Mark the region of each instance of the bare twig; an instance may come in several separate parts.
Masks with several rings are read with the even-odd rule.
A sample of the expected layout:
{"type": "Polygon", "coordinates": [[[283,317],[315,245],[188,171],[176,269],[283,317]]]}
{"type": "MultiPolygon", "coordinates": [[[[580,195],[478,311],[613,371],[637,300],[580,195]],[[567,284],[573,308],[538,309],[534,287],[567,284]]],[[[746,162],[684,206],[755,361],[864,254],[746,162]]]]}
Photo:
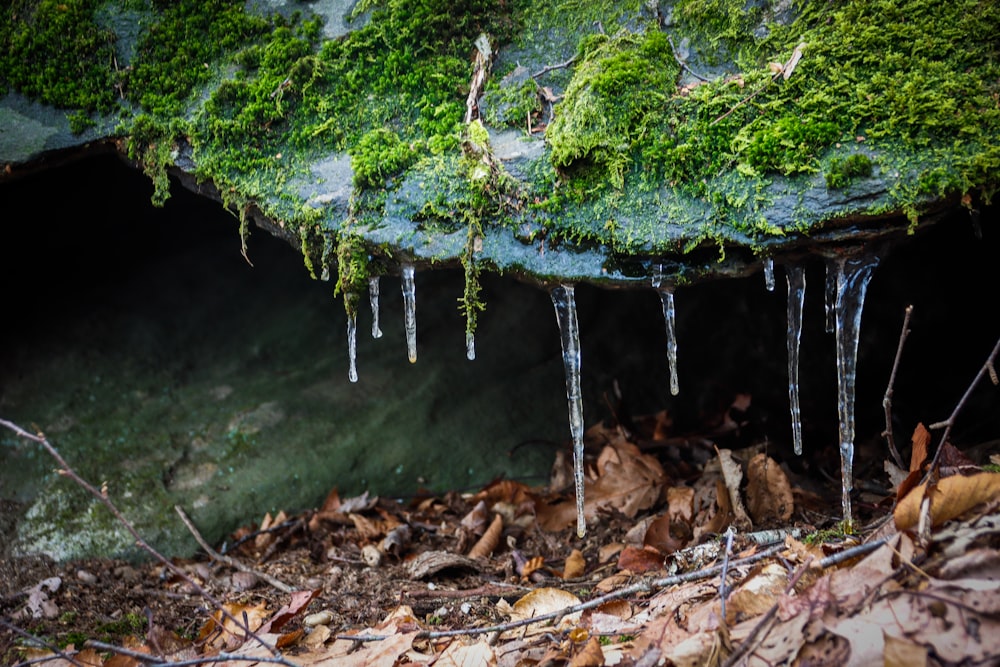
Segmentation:
{"type": "Polygon", "coordinates": [[[576,61],[576,55],[563,62],[553,65],[546,65],[538,72],[530,76],[534,79],[537,79],[551,71],[568,67],[576,61]]]}
{"type": "Polygon", "coordinates": [[[972,392],[985,374],[989,373],[992,379],[996,377],[994,363],[1000,350],[1000,339],[998,339],[990,354],[947,420],[930,425],[930,430],[945,427],[933,459],[924,477],[923,482],[927,481],[937,468],[942,451],[957,417],[963,407],[968,400],[972,392]]]}
{"type": "Polygon", "coordinates": [[[723,623],[725,623],[726,615],[726,600],[728,593],[726,581],[727,581],[727,572],[732,549],[733,540],[735,533],[733,526],[730,526],[726,531],[726,546],[723,559],[719,590],[720,596],[720,615],[723,623]]]}
{"type": "MultiPolygon", "coordinates": [[[[565,616],[600,606],[610,601],[645,593],[679,584],[715,576],[723,571],[722,565],[716,565],[687,573],[658,579],[647,580],[557,611],[492,626],[445,631],[424,631],[417,634],[417,638],[435,639],[484,634],[499,633],[538,623],[555,620],[565,616]]],[[[730,565],[747,565],[774,556],[786,547],[779,545],[735,561],[730,565]]],[[[343,635],[336,638],[360,642],[381,640],[388,637],[380,635],[343,635]]]]}
{"type": "Polygon", "coordinates": [[[893,389],[905,341],[909,334],[909,322],[914,306],[908,305],[904,312],[904,319],[894,362],[883,401],[883,405],[885,413],[886,427],[883,435],[886,439],[891,454],[897,466],[904,470],[909,469],[904,463],[895,445],[893,434],[891,413],[893,389]]]}
{"type": "Polygon", "coordinates": [[[738,102],[726,112],[714,119],[709,125],[714,125],[720,122],[729,116],[742,106],[749,102],[758,95],[779,78],[780,72],[775,74],[762,86],[738,102]]]}
{"type": "Polygon", "coordinates": [[[229,620],[246,633],[246,637],[252,638],[274,655],[280,657],[280,653],[276,648],[265,642],[252,630],[246,622],[238,619],[229,612],[223,604],[170,560],[161,554],[148,543],[108,497],[106,489],[98,489],[82,478],[73,470],[57,450],[42,433],[34,434],[28,432],[8,420],[0,419],[0,425],[7,428],[18,435],[41,445],[59,464],[58,474],[69,478],[88,492],[107,508],[129,533],[134,538],[136,546],[149,554],[176,576],[183,580],[202,597],[216,608],[229,620]]]}
{"type": "MultiPolygon", "coordinates": [[[[87,667],[73,657],[46,641],[29,633],[22,629],[0,618],[0,626],[6,627],[13,632],[51,651],[54,655],[59,657],[78,667],[87,667]]],[[[29,660],[29,661],[18,663],[19,666],[33,664],[37,660],[29,660]]],[[[46,656],[45,661],[50,660],[52,656],[46,656]]]]}
{"type": "Polygon", "coordinates": [[[710,80],[710,79],[697,73],[690,68],[685,61],[682,60],[679,55],[670,36],[668,34],[667,38],[671,48],[672,53],[677,63],[690,74],[701,81],[706,82],[710,80]]]}
{"type": "Polygon", "coordinates": [[[100,650],[113,652],[139,661],[156,665],[160,667],[192,667],[196,665],[235,661],[282,664],[288,667],[299,667],[297,664],[280,656],[273,657],[242,655],[225,652],[209,656],[202,656],[181,661],[171,662],[149,654],[94,640],[85,641],[85,646],[100,650]]]}
{"type": "Polygon", "coordinates": [[[290,593],[294,591],[293,587],[266,573],[254,569],[231,557],[220,554],[205,541],[184,511],[179,505],[175,505],[174,509],[199,544],[212,559],[244,572],[252,574],[267,582],[273,587],[285,593],[290,593]]]}

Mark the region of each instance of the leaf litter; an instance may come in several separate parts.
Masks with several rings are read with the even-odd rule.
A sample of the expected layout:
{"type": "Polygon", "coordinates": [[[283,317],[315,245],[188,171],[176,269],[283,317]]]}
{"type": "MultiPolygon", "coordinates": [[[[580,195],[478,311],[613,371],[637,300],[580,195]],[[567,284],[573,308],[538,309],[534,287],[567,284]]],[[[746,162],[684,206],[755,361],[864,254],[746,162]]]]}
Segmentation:
{"type": "Polygon", "coordinates": [[[406,502],[366,495],[342,498],[334,488],[320,507],[294,515],[268,515],[232,533],[223,554],[210,549],[195,558],[171,560],[180,576],[162,564],[95,561],[58,565],[35,558],[0,563],[7,588],[0,600],[0,659],[6,664],[133,666],[146,664],[425,665],[572,665],[999,665],[1000,645],[1000,473],[985,471],[947,443],[935,476],[927,461],[928,435],[922,425],[915,431],[909,471],[886,459],[884,467],[893,487],[869,500],[865,526],[854,536],[817,508],[836,507],[836,494],[824,499],[762,443],[741,443],[728,412],[701,435],[676,437],[666,412],[590,426],[585,487],[586,539],[576,538],[571,465],[565,451],[556,455],[549,483],[541,488],[502,478],[473,493],[422,493],[406,502]],[[214,608],[200,591],[225,602],[214,608]]]}

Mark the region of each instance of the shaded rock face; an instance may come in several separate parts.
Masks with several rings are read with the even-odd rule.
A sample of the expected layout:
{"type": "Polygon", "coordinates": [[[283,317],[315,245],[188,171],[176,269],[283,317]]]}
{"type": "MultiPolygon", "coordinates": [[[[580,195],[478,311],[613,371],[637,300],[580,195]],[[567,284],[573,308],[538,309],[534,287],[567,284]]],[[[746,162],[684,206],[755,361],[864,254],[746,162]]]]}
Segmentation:
{"type": "MultiPolygon", "coordinates": [[[[0,293],[5,325],[0,331],[0,417],[44,432],[73,467],[95,485],[106,481],[112,498],[154,545],[169,553],[189,553],[195,545],[172,509],[184,507],[211,542],[220,540],[241,522],[272,512],[317,506],[330,489],[407,497],[422,487],[438,491],[480,487],[500,474],[543,485],[554,453],[568,438],[559,338],[549,298],[543,290],[500,277],[486,276],[476,361],[465,360],[464,322],[456,307],[464,279],[458,271],[417,273],[418,362],[406,361],[398,277],[382,278],[381,339],[369,337],[370,315],[363,307],[359,321],[358,384],[348,382],[344,310],[330,283],[310,279],[294,249],[259,230],[249,238],[250,266],[241,256],[236,220],[208,201],[179,189],[162,210],[149,206],[149,181],[111,157],[86,161],[0,187],[0,210],[23,212],[7,217],[0,254],[0,293]]],[[[786,378],[784,278],[778,266],[776,291],[767,292],[762,275],[676,289],[680,395],[669,396],[660,300],[652,290],[578,289],[586,422],[669,409],[678,435],[703,433],[740,392],[753,397],[742,431],[719,444],[731,447],[763,439],[794,468],[837,476],[837,412],[833,338],[823,327],[823,266],[809,265],[801,370],[805,456],[792,458],[786,378]]],[[[857,401],[857,480],[878,478],[885,455],[883,399],[906,305],[915,307],[894,391],[895,434],[904,449],[914,425],[946,419],[991,349],[999,330],[987,311],[996,282],[992,261],[1000,241],[995,211],[984,210],[977,237],[967,214],[958,215],[895,249],[875,270],[862,322],[857,401]]],[[[48,553],[58,558],[136,553],[108,514],[53,471],[54,463],[40,448],[0,431],[0,499],[6,509],[1,543],[17,551],[48,553]]],[[[997,388],[985,383],[973,394],[954,431],[954,444],[974,446],[1000,437],[997,388]]]]}

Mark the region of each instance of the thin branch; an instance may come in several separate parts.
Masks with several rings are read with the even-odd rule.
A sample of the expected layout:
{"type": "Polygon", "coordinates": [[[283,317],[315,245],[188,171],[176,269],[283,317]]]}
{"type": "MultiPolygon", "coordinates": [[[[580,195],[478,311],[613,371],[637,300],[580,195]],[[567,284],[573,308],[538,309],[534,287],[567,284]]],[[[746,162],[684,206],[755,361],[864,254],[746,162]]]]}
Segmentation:
{"type": "Polygon", "coordinates": [[[108,651],[161,667],[191,667],[196,665],[235,661],[281,664],[290,667],[299,667],[299,665],[280,656],[275,657],[243,655],[223,652],[210,656],[204,656],[173,662],[148,654],[118,646],[94,640],[85,641],[85,646],[99,650],[108,651]]]}
{"type": "Polygon", "coordinates": [[[685,61],[681,59],[670,36],[667,35],[668,42],[670,45],[672,53],[677,63],[690,74],[696,78],[704,82],[710,81],[710,79],[697,73],[690,68],[685,61]]]}
{"type": "MultiPolygon", "coordinates": [[[[6,627],[13,632],[49,650],[55,655],[78,667],[87,667],[79,662],[73,657],[43,639],[39,638],[12,624],[0,617],[0,626],[6,627]]],[[[32,664],[40,660],[30,660],[25,662],[17,663],[17,667],[32,664]]],[[[52,656],[45,656],[44,660],[50,660],[52,656]]]]}
{"type": "Polygon", "coordinates": [[[781,74],[780,72],[775,74],[762,86],[738,102],[726,112],[714,119],[709,125],[714,125],[722,121],[736,111],[736,110],[750,101],[769,87],[771,83],[775,82],[781,74]]]}
{"type": "Polygon", "coordinates": [[[563,62],[553,65],[546,65],[538,72],[530,76],[534,79],[537,79],[551,71],[568,67],[574,63],[578,59],[574,56],[563,62]]]}
{"type": "Polygon", "coordinates": [[[265,581],[275,588],[286,593],[294,592],[294,588],[274,577],[266,573],[254,569],[231,557],[220,554],[205,541],[184,511],[179,505],[175,505],[174,509],[199,544],[213,560],[223,563],[240,571],[251,574],[265,581]]]}
{"type": "Polygon", "coordinates": [[[928,471],[924,476],[923,482],[927,482],[938,466],[940,457],[952,428],[958,415],[970,397],[972,392],[985,374],[989,373],[991,378],[996,377],[994,363],[1000,350],[1000,337],[987,359],[979,371],[947,420],[933,424],[928,428],[933,429],[944,427],[944,431],[928,471]]]}
{"type": "MultiPolygon", "coordinates": [[[[444,631],[424,631],[417,634],[417,638],[436,639],[483,634],[499,633],[538,623],[559,619],[565,616],[600,606],[610,601],[645,593],[687,582],[712,577],[722,572],[722,565],[716,565],[687,573],[654,580],[647,580],[560,610],[492,626],[444,631]]],[[[733,562],[732,565],[747,565],[771,557],[783,550],[785,545],[779,545],[733,562]]],[[[343,635],[335,638],[361,642],[381,640],[388,637],[380,635],[343,635]]]]}
{"type": "Polygon", "coordinates": [[[891,454],[897,466],[904,470],[909,469],[904,463],[895,445],[893,434],[891,413],[893,389],[905,341],[909,334],[909,322],[914,306],[908,305],[904,312],[904,319],[894,362],[883,401],[883,405],[885,413],[886,427],[883,435],[886,439],[891,454]]]}
{"type": "Polygon", "coordinates": [[[730,556],[731,556],[733,540],[735,533],[733,526],[730,526],[726,531],[726,546],[723,559],[719,590],[720,598],[720,615],[723,623],[725,623],[726,615],[726,600],[728,593],[726,582],[730,556]]]}
{"type": "Polygon", "coordinates": [[[149,554],[176,576],[183,580],[202,597],[214,606],[229,620],[246,633],[246,637],[254,639],[274,655],[280,657],[280,653],[276,648],[265,642],[244,622],[238,619],[229,612],[224,605],[199,584],[191,578],[180,568],[146,542],[136,529],[108,497],[106,489],[98,489],[82,478],[73,470],[57,450],[42,433],[34,434],[28,432],[12,422],[0,418],[0,426],[6,427],[18,435],[41,445],[59,464],[58,474],[68,477],[102,503],[134,538],[136,546],[149,554]]]}

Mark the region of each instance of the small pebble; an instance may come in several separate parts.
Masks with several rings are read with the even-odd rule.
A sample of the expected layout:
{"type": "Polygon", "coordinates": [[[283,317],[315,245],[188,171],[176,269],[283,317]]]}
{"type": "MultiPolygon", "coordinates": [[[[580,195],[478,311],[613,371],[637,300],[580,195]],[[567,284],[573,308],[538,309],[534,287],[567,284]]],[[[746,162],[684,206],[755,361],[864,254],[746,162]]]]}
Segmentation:
{"type": "Polygon", "coordinates": [[[303,620],[303,624],[308,627],[315,627],[321,625],[327,625],[335,618],[332,612],[328,610],[323,610],[318,612],[307,615],[303,620]]]}
{"type": "Polygon", "coordinates": [[[97,576],[87,570],[79,569],[76,574],[77,578],[82,582],[88,584],[95,584],[98,580],[97,576]]]}
{"type": "Polygon", "coordinates": [[[250,589],[257,585],[259,579],[257,575],[253,573],[240,571],[233,574],[231,578],[231,585],[233,590],[237,592],[242,592],[250,589]]]}
{"type": "Polygon", "coordinates": [[[362,560],[370,567],[377,567],[381,561],[382,555],[378,548],[372,545],[365,545],[362,550],[362,560]]]}

